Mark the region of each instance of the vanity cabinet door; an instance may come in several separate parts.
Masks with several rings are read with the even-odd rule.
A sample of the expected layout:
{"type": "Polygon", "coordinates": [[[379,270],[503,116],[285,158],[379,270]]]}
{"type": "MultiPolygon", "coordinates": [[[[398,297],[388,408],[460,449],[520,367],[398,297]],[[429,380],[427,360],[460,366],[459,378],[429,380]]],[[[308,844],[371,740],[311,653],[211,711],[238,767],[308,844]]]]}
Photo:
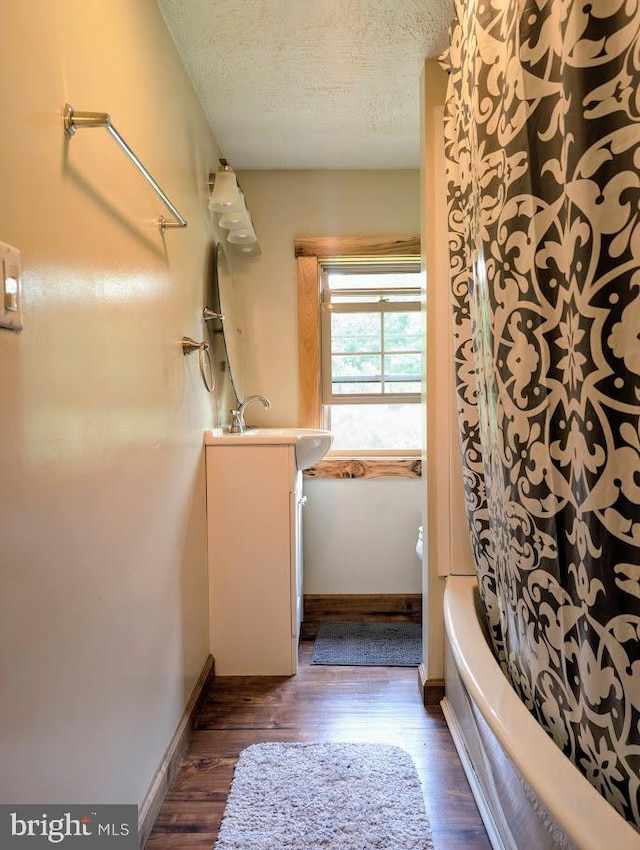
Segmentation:
{"type": "Polygon", "coordinates": [[[210,645],[218,675],[289,675],[297,671],[297,637],[292,637],[292,620],[297,618],[297,579],[292,582],[292,574],[297,572],[296,559],[292,552],[297,522],[291,511],[292,496],[296,491],[297,474],[293,446],[207,446],[206,451],[210,633],[210,645]],[[295,583],[296,595],[291,592],[295,583]]]}

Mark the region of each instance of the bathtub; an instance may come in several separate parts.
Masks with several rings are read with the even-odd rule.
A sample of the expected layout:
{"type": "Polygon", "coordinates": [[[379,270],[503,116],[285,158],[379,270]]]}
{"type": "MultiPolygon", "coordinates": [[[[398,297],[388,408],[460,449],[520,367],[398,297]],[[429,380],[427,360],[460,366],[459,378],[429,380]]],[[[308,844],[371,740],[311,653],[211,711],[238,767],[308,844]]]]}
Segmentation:
{"type": "Polygon", "coordinates": [[[621,817],[575,768],[522,704],[498,666],[487,643],[487,632],[477,615],[477,583],[474,577],[452,576],[447,579],[445,594],[445,696],[442,707],[494,850],[603,850],[640,850],[640,834],[621,817]]]}

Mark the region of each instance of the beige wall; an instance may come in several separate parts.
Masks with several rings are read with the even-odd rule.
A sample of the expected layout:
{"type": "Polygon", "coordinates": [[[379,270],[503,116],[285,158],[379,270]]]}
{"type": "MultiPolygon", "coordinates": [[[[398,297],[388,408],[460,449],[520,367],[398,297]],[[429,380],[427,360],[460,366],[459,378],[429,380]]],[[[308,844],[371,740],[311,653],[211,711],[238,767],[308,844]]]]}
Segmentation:
{"type": "MultiPolygon", "coordinates": [[[[297,280],[293,244],[294,236],[416,234],[420,231],[420,176],[417,170],[393,170],[385,171],[296,171],[244,172],[239,175],[254,221],[263,253],[254,260],[238,259],[234,273],[246,306],[246,391],[266,394],[274,404],[270,411],[256,404],[247,409],[247,423],[288,427],[298,423],[297,320],[297,280]]],[[[306,593],[413,593],[421,591],[421,577],[415,547],[425,494],[419,480],[342,481],[310,480],[304,483],[308,501],[304,516],[304,588],[306,593]]]]}
{"type": "Polygon", "coordinates": [[[140,802],[208,655],[207,592],[202,429],[216,422],[211,401],[198,381],[196,361],[182,357],[179,342],[184,333],[202,339],[201,313],[207,248],[212,233],[206,206],[206,180],[218,157],[215,143],[153,0],[2,0],[0,18],[3,46],[0,55],[0,239],[22,251],[25,316],[22,334],[0,330],[0,653],[1,657],[0,792],[1,802],[140,802]],[[153,221],[164,208],[104,130],[82,130],[70,141],[63,135],[61,113],[66,100],[79,110],[109,111],[116,126],[190,223],[187,229],[160,235],[153,221]]]}
{"type": "Polygon", "coordinates": [[[336,480],[312,479],[305,481],[304,488],[307,504],[304,514],[304,591],[308,594],[359,594],[364,593],[393,594],[419,594],[422,590],[421,564],[416,554],[418,528],[421,522],[424,491],[421,479],[410,479],[336,480]]]}
{"type": "Polygon", "coordinates": [[[273,409],[266,412],[254,405],[246,420],[260,425],[290,426],[298,423],[297,350],[297,284],[293,242],[295,236],[417,234],[420,228],[420,191],[419,172],[411,170],[375,171],[299,171],[240,172],[239,178],[252,214],[262,252],[255,260],[239,259],[235,266],[235,275],[244,296],[247,318],[246,393],[264,393],[273,402],[273,409]]]}

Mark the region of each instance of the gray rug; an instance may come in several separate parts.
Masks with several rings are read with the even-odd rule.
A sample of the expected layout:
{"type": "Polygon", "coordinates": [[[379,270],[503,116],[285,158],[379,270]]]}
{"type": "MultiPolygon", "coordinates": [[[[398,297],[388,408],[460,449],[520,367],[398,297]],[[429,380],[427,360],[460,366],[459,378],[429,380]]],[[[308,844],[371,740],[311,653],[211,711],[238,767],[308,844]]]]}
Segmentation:
{"type": "Polygon", "coordinates": [[[422,628],[421,624],[405,623],[396,624],[382,623],[354,623],[322,622],[314,644],[312,664],[327,665],[384,666],[419,666],[422,661],[422,628]]]}
{"type": "Polygon", "coordinates": [[[235,772],[215,850],[317,850],[324,848],[341,850],[432,850],[431,835],[418,776],[410,755],[398,747],[382,744],[322,743],[318,744],[267,743],[254,745],[242,751],[235,772]]]}

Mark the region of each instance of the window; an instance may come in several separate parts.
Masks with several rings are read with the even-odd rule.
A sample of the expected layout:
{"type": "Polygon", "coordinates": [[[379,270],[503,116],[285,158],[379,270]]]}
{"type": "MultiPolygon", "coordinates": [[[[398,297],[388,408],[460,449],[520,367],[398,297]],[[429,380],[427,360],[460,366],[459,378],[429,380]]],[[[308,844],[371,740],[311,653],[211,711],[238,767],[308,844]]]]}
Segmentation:
{"type": "MultiPolygon", "coordinates": [[[[294,240],[298,266],[299,422],[303,427],[330,427],[334,434],[334,453],[342,456],[361,455],[399,456],[386,462],[385,475],[414,477],[418,461],[422,439],[424,412],[420,404],[423,363],[423,334],[424,316],[421,312],[420,238],[413,237],[302,237],[294,240]],[[395,472],[389,464],[399,465],[395,472]]],[[[371,472],[377,476],[382,461],[371,472]]]]}
{"type": "Polygon", "coordinates": [[[335,433],[333,451],[417,453],[421,445],[422,425],[419,406],[422,377],[423,323],[420,310],[420,269],[416,260],[359,260],[361,261],[328,260],[321,263],[321,381],[324,425],[335,433]]]}

